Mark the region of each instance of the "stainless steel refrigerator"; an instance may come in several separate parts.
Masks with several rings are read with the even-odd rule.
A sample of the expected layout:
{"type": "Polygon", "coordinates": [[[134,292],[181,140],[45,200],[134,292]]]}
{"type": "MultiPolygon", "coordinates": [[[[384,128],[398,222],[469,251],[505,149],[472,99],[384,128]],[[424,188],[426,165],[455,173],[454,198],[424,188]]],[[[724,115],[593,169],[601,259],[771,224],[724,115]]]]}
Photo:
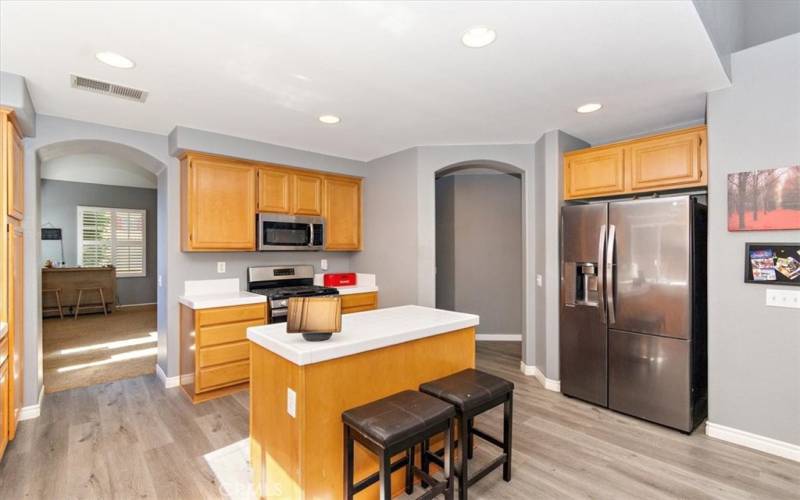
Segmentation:
{"type": "Polygon", "coordinates": [[[685,195],[637,200],[602,202],[568,206],[562,209],[560,353],[561,390],[565,394],[689,433],[705,418],[707,410],[706,299],[706,197],[685,195]]]}

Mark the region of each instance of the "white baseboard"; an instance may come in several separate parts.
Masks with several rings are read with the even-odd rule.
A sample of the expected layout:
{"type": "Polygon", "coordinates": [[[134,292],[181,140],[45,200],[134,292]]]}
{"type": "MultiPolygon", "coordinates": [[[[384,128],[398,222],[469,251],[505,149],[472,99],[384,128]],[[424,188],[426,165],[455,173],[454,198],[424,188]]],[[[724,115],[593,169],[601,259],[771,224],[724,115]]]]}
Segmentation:
{"type": "Polygon", "coordinates": [[[522,342],[522,334],[490,334],[485,333],[481,334],[476,334],[476,341],[511,341],[522,342]]]}
{"type": "Polygon", "coordinates": [[[520,366],[522,373],[526,375],[535,377],[542,385],[546,389],[555,392],[560,392],[560,381],[547,378],[545,376],[538,367],[531,365],[527,365],[521,361],[520,366]]]}
{"type": "Polygon", "coordinates": [[[34,419],[39,417],[41,412],[41,406],[44,394],[44,385],[42,385],[40,391],[37,404],[33,405],[26,406],[21,408],[18,415],[18,421],[22,421],[27,420],[34,419]]]}
{"type": "Polygon", "coordinates": [[[157,305],[157,303],[155,302],[151,302],[149,303],[129,304],[120,304],[115,307],[120,308],[124,308],[135,307],[146,306],[157,305]]]}
{"type": "Polygon", "coordinates": [[[164,384],[165,388],[169,388],[178,387],[180,384],[180,376],[167,377],[165,373],[160,366],[161,365],[156,364],[156,373],[158,377],[164,384]]]}
{"type": "Polygon", "coordinates": [[[800,462],[800,445],[790,443],[759,435],[734,428],[721,425],[710,422],[706,422],[706,434],[710,437],[722,440],[788,459],[800,462]]]}

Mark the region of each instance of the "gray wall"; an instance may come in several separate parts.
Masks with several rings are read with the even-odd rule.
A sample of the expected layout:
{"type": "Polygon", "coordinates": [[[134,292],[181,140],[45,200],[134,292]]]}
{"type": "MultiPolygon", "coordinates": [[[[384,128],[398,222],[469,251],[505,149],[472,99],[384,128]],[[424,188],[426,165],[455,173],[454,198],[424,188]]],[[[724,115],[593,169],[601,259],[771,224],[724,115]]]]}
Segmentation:
{"type": "Polygon", "coordinates": [[[469,174],[455,173],[436,180],[437,209],[436,213],[437,239],[436,255],[437,269],[436,279],[437,307],[446,308],[445,302],[452,300],[451,309],[476,314],[481,317],[478,334],[522,334],[522,316],[523,272],[522,184],[519,175],[501,174],[469,174]],[[444,290],[444,301],[440,303],[439,290],[444,290]],[[446,233],[440,238],[439,229],[446,233]],[[441,194],[443,203],[438,199],[441,194]],[[442,206],[449,202],[451,206],[442,206]]]}
{"type": "Polygon", "coordinates": [[[800,310],[765,307],[765,285],[742,283],[742,270],[745,241],[769,242],[800,241],[800,231],[727,232],[726,176],[733,172],[797,165],[800,159],[800,34],[735,53],[732,58],[733,87],[708,94],[709,151],[709,277],[709,422],[800,445],[800,310]]]}
{"type": "Polygon", "coordinates": [[[435,192],[436,200],[436,308],[456,311],[456,271],[455,266],[456,262],[455,255],[456,250],[455,223],[455,184],[456,176],[443,176],[436,180],[435,192]]]}
{"type": "Polygon", "coordinates": [[[363,187],[364,250],[353,255],[351,266],[354,271],[376,274],[380,291],[379,299],[381,307],[387,307],[417,303],[417,149],[408,149],[370,162],[366,169],[363,187]]]}
{"type": "MultiPolygon", "coordinates": [[[[122,305],[152,303],[156,303],[156,248],[157,244],[156,197],[156,189],[151,189],[93,184],[41,179],[41,205],[40,220],[43,227],[48,223],[62,229],[65,262],[69,266],[77,266],[77,206],[140,209],[146,210],[146,277],[117,278],[117,302],[122,305]]],[[[58,241],[42,241],[40,264],[46,260],[59,261],[61,257],[58,241]]]]}

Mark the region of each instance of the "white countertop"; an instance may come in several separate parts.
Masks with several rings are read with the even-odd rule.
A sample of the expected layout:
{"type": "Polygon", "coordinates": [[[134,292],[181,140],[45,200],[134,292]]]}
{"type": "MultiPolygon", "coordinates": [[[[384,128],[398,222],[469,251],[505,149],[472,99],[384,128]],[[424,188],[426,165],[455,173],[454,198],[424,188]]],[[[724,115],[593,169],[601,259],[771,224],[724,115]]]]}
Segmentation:
{"type": "Polygon", "coordinates": [[[179,302],[192,309],[201,309],[263,303],[267,302],[265,296],[239,290],[239,279],[221,279],[219,280],[209,280],[185,281],[185,293],[177,298],[179,302]]]}
{"type": "MultiPolygon", "coordinates": [[[[374,274],[356,273],[356,280],[357,284],[352,286],[346,286],[334,287],[338,290],[340,295],[344,295],[374,292],[378,292],[379,290],[376,284],[376,278],[374,274]]],[[[314,279],[314,285],[323,286],[324,280],[324,274],[315,274],[314,279]]]]}
{"type": "Polygon", "coordinates": [[[4,338],[8,330],[8,326],[6,322],[0,322],[0,339],[4,338]]]}
{"type": "Polygon", "coordinates": [[[286,334],[286,323],[281,323],[247,328],[248,339],[297,365],[307,365],[368,351],[478,325],[480,318],[476,315],[449,311],[413,305],[408,305],[342,315],[342,331],[334,334],[330,340],[319,342],[309,342],[304,340],[300,334],[286,334]]]}

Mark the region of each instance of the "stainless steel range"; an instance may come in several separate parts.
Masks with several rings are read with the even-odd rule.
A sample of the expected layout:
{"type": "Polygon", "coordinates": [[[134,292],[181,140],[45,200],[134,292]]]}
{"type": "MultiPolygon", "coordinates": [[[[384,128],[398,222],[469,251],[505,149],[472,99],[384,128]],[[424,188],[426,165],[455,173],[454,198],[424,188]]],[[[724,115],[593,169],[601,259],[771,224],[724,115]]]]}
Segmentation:
{"type": "Polygon", "coordinates": [[[338,289],[313,285],[314,270],[312,265],[291,266],[248,267],[248,291],[266,296],[268,304],[268,323],[276,323],[285,322],[288,308],[288,299],[292,297],[325,296],[338,295],[338,289]]]}

